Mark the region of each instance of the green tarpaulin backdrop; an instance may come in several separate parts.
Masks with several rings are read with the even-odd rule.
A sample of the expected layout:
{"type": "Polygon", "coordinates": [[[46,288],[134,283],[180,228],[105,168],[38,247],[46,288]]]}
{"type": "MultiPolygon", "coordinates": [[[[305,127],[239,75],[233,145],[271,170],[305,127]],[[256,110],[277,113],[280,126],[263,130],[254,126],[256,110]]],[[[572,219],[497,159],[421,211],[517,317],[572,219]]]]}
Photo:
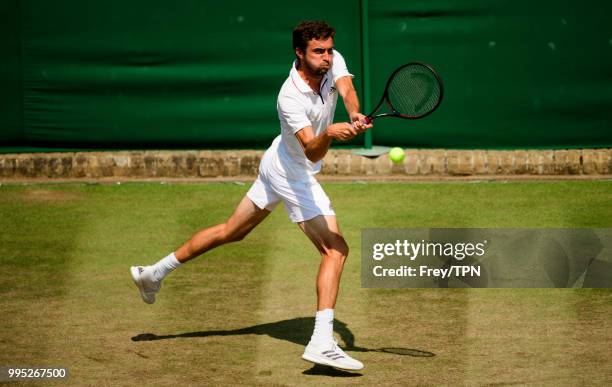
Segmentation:
{"type": "MultiPolygon", "coordinates": [[[[377,102],[389,73],[400,64],[416,59],[433,65],[445,81],[446,95],[440,109],[421,121],[378,120],[371,139],[375,145],[444,148],[552,148],[607,147],[612,146],[612,24],[606,20],[612,12],[612,1],[482,1],[468,0],[344,1],[276,2],[178,0],[82,1],[5,0],[0,3],[0,83],[0,145],[5,152],[9,147],[110,148],[265,148],[279,131],[275,99],[293,60],[290,31],[301,19],[326,19],[337,28],[336,47],[346,58],[366,110],[377,102]]],[[[361,136],[350,143],[359,147],[369,140],[361,136]]],[[[336,119],[347,118],[340,101],[336,119]]]]}

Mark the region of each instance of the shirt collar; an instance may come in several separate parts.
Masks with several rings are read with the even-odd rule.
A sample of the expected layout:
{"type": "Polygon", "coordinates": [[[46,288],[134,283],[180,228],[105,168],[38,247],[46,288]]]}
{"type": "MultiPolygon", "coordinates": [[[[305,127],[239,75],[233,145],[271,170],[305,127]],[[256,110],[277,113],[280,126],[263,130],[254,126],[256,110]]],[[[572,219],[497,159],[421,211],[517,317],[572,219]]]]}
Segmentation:
{"type": "MultiPolygon", "coordinates": [[[[294,60],[290,73],[291,78],[293,83],[298,90],[303,93],[314,93],[310,86],[305,82],[299,74],[296,68],[297,60],[294,60]]],[[[321,88],[325,85],[331,71],[331,68],[324,76],[321,82],[321,88]]]]}

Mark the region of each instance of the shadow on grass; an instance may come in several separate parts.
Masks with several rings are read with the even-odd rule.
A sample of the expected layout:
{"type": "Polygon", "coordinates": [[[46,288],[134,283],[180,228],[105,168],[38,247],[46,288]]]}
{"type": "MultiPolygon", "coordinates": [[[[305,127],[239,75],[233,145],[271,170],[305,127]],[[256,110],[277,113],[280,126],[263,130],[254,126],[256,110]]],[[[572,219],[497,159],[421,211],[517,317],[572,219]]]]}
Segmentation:
{"type": "Polygon", "coordinates": [[[333,368],[333,367],[316,364],[311,368],[302,372],[302,374],[307,375],[321,375],[335,377],[358,377],[363,376],[361,373],[351,372],[341,370],[333,368]]]}
{"type": "MultiPolygon", "coordinates": [[[[217,336],[228,336],[253,334],[260,335],[267,335],[273,338],[287,341],[304,346],[306,346],[310,338],[310,334],[314,325],[314,318],[310,317],[301,317],[297,318],[269,323],[261,324],[249,327],[231,330],[216,330],[191,332],[169,335],[158,335],[151,333],[145,333],[132,337],[132,341],[151,341],[184,338],[191,338],[217,336]]],[[[435,353],[415,349],[392,347],[373,349],[355,346],[355,337],[345,323],[339,320],[334,320],[334,329],[340,336],[345,345],[343,349],[348,351],[361,352],[378,352],[405,356],[420,357],[434,357],[435,353]]],[[[316,366],[304,373],[309,374],[318,375],[322,368],[326,369],[329,367],[316,366]]],[[[343,371],[333,370],[334,373],[343,371]]]]}

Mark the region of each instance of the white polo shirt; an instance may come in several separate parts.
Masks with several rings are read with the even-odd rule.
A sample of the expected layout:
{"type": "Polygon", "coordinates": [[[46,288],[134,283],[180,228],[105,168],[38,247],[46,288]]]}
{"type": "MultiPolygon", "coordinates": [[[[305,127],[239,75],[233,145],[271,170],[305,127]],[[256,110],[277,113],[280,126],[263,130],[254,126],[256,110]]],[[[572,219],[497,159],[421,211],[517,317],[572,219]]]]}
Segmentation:
{"type": "Polygon", "coordinates": [[[300,76],[295,67],[296,62],[293,63],[289,76],[282,86],[277,99],[277,108],[281,129],[281,134],[275,138],[272,144],[263,156],[260,166],[260,171],[269,175],[302,181],[314,180],[314,175],[320,171],[321,161],[314,163],[307,159],[299,141],[294,134],[308,126],[312,127],[316,137],[329,126],[333,121],[338,95],[335,85],[336,80],[345,76],[354,76],[349,73],[344,59],[339,52],[334,50],[332,67],[322,79],[320,92],[316,93],[309,86],[300,76]]]}

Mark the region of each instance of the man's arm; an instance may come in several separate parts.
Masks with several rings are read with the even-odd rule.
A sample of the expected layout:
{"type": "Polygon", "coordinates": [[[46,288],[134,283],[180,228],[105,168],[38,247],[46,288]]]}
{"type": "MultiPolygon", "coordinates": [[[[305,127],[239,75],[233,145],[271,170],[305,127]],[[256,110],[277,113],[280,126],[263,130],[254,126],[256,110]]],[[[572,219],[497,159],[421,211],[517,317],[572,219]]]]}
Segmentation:
{"type": "Polygon", "coordinates": [[[348,76],[344,76],[336,80],[335,84],[338,91],[341,96],[342,96],[347,113],[351,116],[356,113],[359,113],[359,102],[357,94],[352,81],[352,77],[348,76]]]}
{"type": "Polygon", "coordinates": [[[324,158],[334,138],[343,141],[349,140],[356,136],[359,132],[355,127],[348,123],[336,123],[329,126],[318,136],[314,137],[314,132],[311,126],[308,126],[295,133],[296,136],[302,147],[307,158],[312,162],[316,162],[324,158]]]}
{"type": "Polygon", "coordinates": [[[344,76],[336,80],[335,84],[340,95],[342,96],[346,110],[349,115],[350,119],[359,130],[364,130],[372,127],[372,125],[365,125],[366,117],[360,113],[360,109],[359,100],[353,84],[351,76],[344,76]]]}

